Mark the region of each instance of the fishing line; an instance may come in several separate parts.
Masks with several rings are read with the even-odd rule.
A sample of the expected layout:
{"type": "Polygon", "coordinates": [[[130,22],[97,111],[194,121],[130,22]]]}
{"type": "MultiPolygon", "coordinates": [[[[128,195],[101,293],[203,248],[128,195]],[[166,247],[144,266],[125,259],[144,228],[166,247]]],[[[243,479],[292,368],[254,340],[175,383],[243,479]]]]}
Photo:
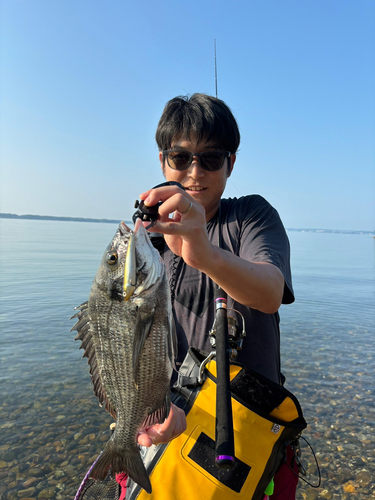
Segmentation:
{"type": "MultiPolygon", "coordinates": [[[[306,442],[310,449],[314,458],[317,467],[318,475],[319,480],[317,485],[314,485],[307,480],[299,474],[296,473],[291,466],[287,463],[287,464],[289,468],[293,473],[293,474],[313,488],[319,488],[321,484],[321,473],[318,461],[315,453],[312,447],[308,441],[301,435],[298,439],[302,439],[306,442]]],[[[298,461],[300,462],[300,460],[298,457],[298,461]]],[[[295,457],[293,458],[296,458],[296,454],[295,457]]]]}

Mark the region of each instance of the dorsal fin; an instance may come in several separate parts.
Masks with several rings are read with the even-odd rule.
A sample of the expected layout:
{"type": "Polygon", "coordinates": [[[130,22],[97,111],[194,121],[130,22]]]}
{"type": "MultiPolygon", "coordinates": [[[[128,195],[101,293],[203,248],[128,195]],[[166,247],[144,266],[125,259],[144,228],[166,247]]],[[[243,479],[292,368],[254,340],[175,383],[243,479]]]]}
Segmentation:
{"type": "Polygon", "coordinates": [[[83,357],[88,357],[89,370],[95,395],[99,400],[100,405],[105,405],[105,409],[110,413],[113,418],[116,419],[116,412],[110,403],[102,385],[97,364],[96,352],[90,327],[90,318],[88,308],[88,302],[85,302],[76,308],[80,310],[73,316],[69,319],[78,318],[77,323],[72,327],[71,331],[76,330],[77,334],[75,340],[80,340],[81,342],[80,348],[84,349],[83,357]]]}

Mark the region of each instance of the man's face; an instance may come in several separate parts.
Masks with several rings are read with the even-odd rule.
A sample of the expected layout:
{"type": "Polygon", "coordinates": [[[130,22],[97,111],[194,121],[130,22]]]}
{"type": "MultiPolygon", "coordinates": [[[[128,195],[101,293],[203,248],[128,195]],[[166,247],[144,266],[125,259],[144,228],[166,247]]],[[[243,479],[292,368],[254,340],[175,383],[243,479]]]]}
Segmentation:
{"type": "MultiPolygon", "coordinates": [[[[227,179],[231,174],[236,157],[237,156],[233,155],[226,159],[222,168],[218,171],[210,172],[202,169],[199,162],[198,158],[194,158],[192,163],[188,169],[183,171],[175,170],[169,167],[166,158],[163,165],[163,155],[160,151],[159,157],[164,175],[167,181],[175,181],[180,183],[192,197],[202,205],[206,211],[206,220],[209,221],[215,214],[219,206],[220,200],[226,185],[227,179]]],[[[172,143],[171,149],[186,150],[193,153],[200,153],[206,151],[222,150],[223,148],[212,142],[200,142],[199,145],[193,136],[189,140],[185,138],[172,143]]]]}

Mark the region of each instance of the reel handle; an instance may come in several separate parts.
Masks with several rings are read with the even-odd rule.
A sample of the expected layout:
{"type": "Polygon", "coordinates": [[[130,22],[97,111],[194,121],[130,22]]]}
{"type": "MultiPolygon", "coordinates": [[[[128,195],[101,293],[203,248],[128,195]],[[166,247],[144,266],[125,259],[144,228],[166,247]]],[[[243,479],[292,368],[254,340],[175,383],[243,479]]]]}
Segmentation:
{"type": "MultiPolygon", "coordinates": [[[[153,226],[157,220],[158,216],[158,212],[159,206],[163,203],[160,202],[153,206],[146,206],[143,201],[136,200],[134,207],[138,210],[133,214],[132,219],[134,225],[138,217],[143,221],[148,221],[152,223],[149,227],[153,226]]],[[[157,185],[152,188],[155,189],[161,187],[175,185],[179,187],[180,189],[185,190],[181,184],[177,182],[173,181],[168,181],[157,185]]]]}

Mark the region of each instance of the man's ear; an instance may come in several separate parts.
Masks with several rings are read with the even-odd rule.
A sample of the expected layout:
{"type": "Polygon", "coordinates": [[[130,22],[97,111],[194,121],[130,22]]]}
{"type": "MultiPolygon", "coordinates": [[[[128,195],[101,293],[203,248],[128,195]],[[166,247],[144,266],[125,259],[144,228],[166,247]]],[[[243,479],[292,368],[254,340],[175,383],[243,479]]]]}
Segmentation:
{"type": "Polygon", "coordinates": [[[159,159],[161,167],[164,177],[165,177],[165,170],[164,159],[162,151],[159,151],[159,159]]]}
{"type": "Polygon", "coordinates": [[[232,154],[229,159],[229,166],[227,175],[228,179],[232,173],[234,166],[234,164],[236,160],[236,155],[234,154],[232,154]]]}

